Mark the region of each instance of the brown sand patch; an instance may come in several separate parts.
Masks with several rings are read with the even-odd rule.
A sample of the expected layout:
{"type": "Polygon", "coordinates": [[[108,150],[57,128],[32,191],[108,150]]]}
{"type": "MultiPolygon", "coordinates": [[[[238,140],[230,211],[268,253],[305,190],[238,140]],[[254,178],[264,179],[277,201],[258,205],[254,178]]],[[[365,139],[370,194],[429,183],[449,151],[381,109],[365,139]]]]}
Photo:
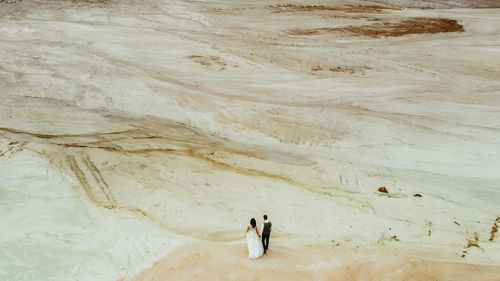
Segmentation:
{"type": "MultiPolygon", "coordinates": [[[[416,0],[398,0],[397,5],[401,7],[410,8],[433,9],[438,9],[461,8],[500,8],[500,1],[496,0],[456,0],[452,1],[436,0],[414,1],[416,0]]],[[[393,0],[375,0],[371,2],[390,5],[396,2],[393,0]]]]}
{"type": "Polygon", "coordinates": [[[321,28],[315,29],[303,29],[295,28],[288,31],[288,34],[293,35],[314,35],[322,33],[325,30],[321,28]]]}
{"type": "Polygon", "coordinates": [[[432,34],[450,32],[465,32],[463,26],[459,24],[457,20],[442,18],[423,18],[417,18],[405,20],[397,23],[384,23],[381,25],[368,25],[357,27],[349,27],[345,28],[345,31],[358,35],[377,37],[383,36],[390,37],[402,36],[412,34],[432,34]]]}
{"type": "Polygon", "coordinates": [[[310,5],[288,4],[280,4],[275,6],[271,5],[269,7],[277,10],[278,11],[337,11],[351,13],[381,13],[385,9],[397,9],[392,7],[386,7],[378,5],[361,5],[353,6],[355,5],[343,6],[337,6],[315,5],[310,5]]]}
{"type": "Polygon", "coordinates": [[[356,36],[383,37],[395,37],[413,34],[432,34],[452,32],[463,32],[465,31],[462,25],[456,20],[444,18],[431,18],[421,17],[419,18],[415,18],[403,20],[399,22],[386,22],[367,25],[330,28],[302,29],[292,29],[288,31],[288,34],[293,35],[315,35],[329,33],[347,33],[356,36]]]}
{"type": "Polygon", "coordinates": [[[220,71],[226,69],[227,64],[223,61],[222,61],[220,57],[216,56],[206,56],[192,55],[187,57],[191,59],[195,62],[208,67],[215,68],[215,69],[220,71]]]}

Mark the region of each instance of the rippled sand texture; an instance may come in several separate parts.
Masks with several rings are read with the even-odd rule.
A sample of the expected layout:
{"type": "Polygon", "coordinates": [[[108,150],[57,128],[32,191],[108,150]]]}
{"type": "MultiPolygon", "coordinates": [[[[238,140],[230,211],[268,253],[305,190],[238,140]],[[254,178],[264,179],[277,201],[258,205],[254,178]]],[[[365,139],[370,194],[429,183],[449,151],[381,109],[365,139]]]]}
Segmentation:
{"type": "MultiPolygon", "coordinates": [[[[268,213],[275,225],[272,243],[306,252],[311,246],[329,250],[324,259],[335,259],[339,251],[356,255],[355,261],[363,261],[364,255],[391,250],[383,257],[494,265],[500,264],[500,243],[496,233],[500,220],[500,22],[500,11],[494,1],[422,1],[421,5],[411,5],[406,1],[324,1],[320,2],[224,1],[23,1],[12,4],[0,3],[0,214],[0,224],[10,230],[1,232],[0,265],[0,280],[113,280],[120,277],[131,278],[176,247],[196,240],[211,248],[215,242],[243,244],[243,232],[250,218],[268,213]],[[389,193],[376,191],[383,185],[389,193]]],[[[344,258],[333,265],[349,263],[344,258]]]]}

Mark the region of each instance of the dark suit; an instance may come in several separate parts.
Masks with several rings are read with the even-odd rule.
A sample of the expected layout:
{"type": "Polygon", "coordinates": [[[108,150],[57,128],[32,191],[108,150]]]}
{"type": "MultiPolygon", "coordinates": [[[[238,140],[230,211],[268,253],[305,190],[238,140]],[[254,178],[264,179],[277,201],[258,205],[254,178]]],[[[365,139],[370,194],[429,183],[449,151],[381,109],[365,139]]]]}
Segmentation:
{"type": "Polygon", "coordinates": [[[262,243],[264,250],[264,252],[265,254],[269,246],[269,241],[272,225],[273,224],[269,221],[265,222],[264,221],[262,232],[262,243]]]}

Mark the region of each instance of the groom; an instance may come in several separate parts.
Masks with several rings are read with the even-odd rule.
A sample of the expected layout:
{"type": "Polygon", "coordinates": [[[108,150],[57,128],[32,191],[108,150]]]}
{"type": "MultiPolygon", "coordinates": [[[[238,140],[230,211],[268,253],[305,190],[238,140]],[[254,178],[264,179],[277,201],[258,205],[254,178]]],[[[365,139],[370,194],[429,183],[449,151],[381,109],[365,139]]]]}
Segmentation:
{"type": "Polygon", "coordinates": [[[264,250],[264,254],[266,254],[266,252],[269,246],[269,242],[270,234],[273,228],[272,229],[272,224],[270,220],[269,222],[267,215],[265,215],[263,216],[264,220],[261,229],[262,242],[264,250]]]}

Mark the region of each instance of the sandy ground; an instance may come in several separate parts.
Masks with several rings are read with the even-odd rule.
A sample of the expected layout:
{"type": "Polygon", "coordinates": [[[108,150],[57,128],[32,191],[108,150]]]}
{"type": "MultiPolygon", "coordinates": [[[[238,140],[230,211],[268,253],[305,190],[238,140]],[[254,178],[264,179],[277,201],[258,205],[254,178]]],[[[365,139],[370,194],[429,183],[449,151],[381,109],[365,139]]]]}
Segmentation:
{"type": "Polygon", "coordinates": [[[10,4],[0,1],[0,176],[0,225],[7,226],[0,238],[0,280],[130,280],[166,255],[165,259],[145,275],[171,270],[172,274],[191,274],[185,268],[200,267],[200,276],[212,272],[189,257],[198,253],[227,274],[238,273],[234,278],[246,279],[249,270],[266,267],[287,276],[287,269],[306,264],[298,272],[305,279],[354,276],[362,281],[371,272],[382,280],[402,267],[407,279],[418,278],[419,272],[428,272],[428,280],[442,280],[441,275],[462,272],[459,278],[493,280],[488,266],[500,265],[500,244],[497,231],[500,221],[498,206],[500,174],[500,13],[494,1],[423,1],[416,6],[414,1],[184,1],[22,1],[10,4]],[[244,243],[242,232],[252,216],[259,221],[266,212],[276,226],[272,242],[279,246],[272,257],[250,263],[240,244],[244,243]],[[423,265],[413,272],[413,262],[423,265]],[[193,241],[200,244],[178,248],[193,241]],[[376,191],[383,185],[389,193],[376,191]],[[398,253],[399,262],[389,258],[398,253]]]}
{"type": "Polygon", "coordinates": [[[360,280],[385,281],[400,280],[423,281],[435,280],[444,281],[467,281],[471,280],[492,281],[500,280],[500,267],[449,262],[429,261],[414,259],[400,258],[397,254],[379,253],[370,257],[365,257],[364,261],[356,261],[362,255],[350,254],[312,247],[306,248],[294,248],[274,247],[264,256],[256,260],[248,260],[245,256],[246,252],[246,245],[238,244],[229,245],[225,244],[195,244],[176,250],[154,265],[153,268],[142,273],[137,277],[136,281],[187,280],[298,280],[347,280],[351,281],[360,280]]]}

